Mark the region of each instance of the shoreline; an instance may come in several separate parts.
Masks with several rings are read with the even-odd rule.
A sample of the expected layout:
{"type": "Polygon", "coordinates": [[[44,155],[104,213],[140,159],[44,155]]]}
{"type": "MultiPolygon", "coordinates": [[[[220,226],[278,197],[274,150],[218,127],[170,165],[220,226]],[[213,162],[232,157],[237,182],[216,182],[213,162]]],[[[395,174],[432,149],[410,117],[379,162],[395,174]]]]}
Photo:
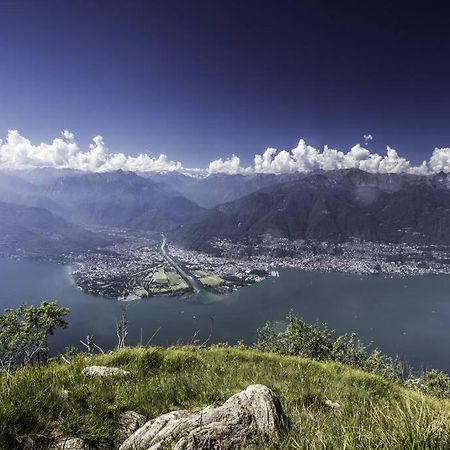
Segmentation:
{"type": "MultiPolygon", "coordinates": [[[[319,273],[330,273],[343,274],[358,277],[371,277],[406,279],[429,276],[442,277],[450,276],[450,274],[442,272],[424,271],[402,274],[395,272],[376,272],[368,271],[364,272],[333,268],[320,268],[288,264],[282,265],[273,265],[274,270],[278,271],[283,270],[290,269],[303,272],[319,273]]],[[[179,299],[189,299],[198,295],[198,292],[191,291],[179,294],[177,293],[159,293],[149,296],[141,297],[130,294],[128,298],[121,297],[112,297],[84,289],[75,281],[71,272],[71,275],[75,287],[85,293],[103,298],[110,298],[122,302],[130,302],[142,300],[150,300],[155,297],[175,297],[179,299]]],[[[252,283],[244,284],[236,284],[228,290],[224,291],[203,287],[203,291],[218,295],[225,296],[244,287],[250,287],[263,281],[270,278],[279,278],[269,274],[258,280],[252,283]]]]}
{"type": "Polygon", "coordinates": [[[35,261],[67,266],[67,271],[71,284],[84,293],[125,302],[162,297],[192,298],[196,292],[202,290],[220,295],[226,295],[243,287],[258,283],[271,276],[271,271],[281,268],[291,268],[307,272],[330,273],[340,273],[358,276],[383,276],[393,278],[417,277],[427,275],[450,275],[450,263],[447,259],[447,247],[404,244],[382,244],[370,242],[346,242],[337,244],[309,241],[291,241],[266,237],[258,243],[246,244],[217,239],[213,244],[220,256],[184,249],[170,245],[170,261],[166,260],[169,247],[167,241],[145,236],[135,236],[123,242],[94,251],[77,254],[62,255],[58,257],[20,254],[1,254],[5,259],[35,261]],[[187,276],[191,277],[201,289],[196,289],[179,273],[179,269],[187,276]],[[177,268],[170,262],[175,260],[177,268]]]}

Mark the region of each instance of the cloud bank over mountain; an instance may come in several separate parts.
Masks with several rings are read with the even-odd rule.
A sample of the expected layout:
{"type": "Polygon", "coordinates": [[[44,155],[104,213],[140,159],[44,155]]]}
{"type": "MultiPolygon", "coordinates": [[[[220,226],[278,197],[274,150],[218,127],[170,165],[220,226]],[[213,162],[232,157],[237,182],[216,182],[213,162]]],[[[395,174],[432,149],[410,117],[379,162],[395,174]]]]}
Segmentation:
{"type": "MultiPolygon", "coordinates": [[[[405,173],[426,174],[440,172],[450,172],[450,148],[436,148],[428,160],[417,166],[398,154],[395,149],[388,147],[385,156],[372,152],[359,144],[345,152],[325,146],[323,150],[307,145],[304,140],[300,140],[297,146],[290,151],[268,148],[264,153],[255,155],[254,162],[250,167],[242,165],[240,158],[234,154],[229,158],[220,158],[211,162],[204,173],[211,174],[217,173],[236,174],[307,172],[318,170],[329,170],[355,168],[374,173],[405,173]]],[[[199,170],[187,168],[180,162],[170,160],[164,153],[154,157],[144,153],[137,156],[132,156],[121,153],[113,153],[108,150],[102,136],[95,136],[88,149],[82,150],[76,142],[74,134],[65,129],[60,136],[49,143],[34,144],[16,130],[9,130],[6,140],[0,140],[0,170],[16,170],[47,167],[98,172],[114,171],[120,169],[127,171],[146,172],[164,172],[168,171],[199,172],[199,170]]]]}
{"type": "Polygon", "coordinates": [[[347,152],[342,151],[325,146],[323,151],[306,144],[305,140],[300,140],[297,146],[289,152],[284,150],[280,151],[274,148],[269,148],[262,154],[255,155],[253,166],[247,167],[242,166],[238,157],[234,155],[228,159],[219,159],[210,163],[208,173],[232,173],[230,174],[309,172],[316,170],[331,170],[355,168],[374,173],[404,173],[427,174],[441,171],[450,172],[450,148],[435,149],[428,161],[424,161],[421,165],[415,166],[405,158],[400,156],[395,149],[388,147],[385,156],[374,153],[358,144],[353,147],[347,152]]]}
{"type": "Polygon", "coordinates": [[[74,134],[66,130],[62,132],[60,138],[56,138],[50,143],[41,143],[37,145],[32,144],[30,140],[21,135],[17,130],[10,130],[5,141],[0,141],[0,169],[8,169],[15,170],[45,167],[51,167],[61,169],[74,169],[86,171],[100,172],[111,171],[121,169],[129,171],[175,171],[183,169],[181,163],[169,160],[167,156],[162,154],[157,157],[153,157],[147,154],[141,154],[137,156],[130,156],[123,153],[111,153],[106,146],[102,136],[95,136],[88,149],[82,150],[75,141],[74,134]]]}

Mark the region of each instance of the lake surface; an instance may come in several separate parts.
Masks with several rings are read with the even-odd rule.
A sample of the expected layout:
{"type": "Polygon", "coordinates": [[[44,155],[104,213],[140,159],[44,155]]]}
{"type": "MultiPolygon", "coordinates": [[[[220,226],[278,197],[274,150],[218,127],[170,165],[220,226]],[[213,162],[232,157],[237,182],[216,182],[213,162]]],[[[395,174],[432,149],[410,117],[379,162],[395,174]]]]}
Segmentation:
{"type": "Polygon", "coordinates": [[[304,272],[293,269],[280,269],[280,278],[270,278],[258,284],[240,289],[225,296],[203,292],[188,299],[168,297],[159,297],[124,303],[83,293],[73,285],[68,267],[47,263],[0,260],[0,308],[15,307],[24,302],[35,303],[45,299],[57,299],[61,305],[70,307],[69,326],[52,337],[50,343],[52,352],[62,351],[69,345],[76,345],[89,334],[95,335],[95,342],[104,348],[111,348],[116,344],[115,321],[121,317],[121,306],[126,306],[129,323],[129,344],[138,344],[142,336],[144,345],[159,328],[152,344],[165,345],[190,342],[195,334],[200,341],[206,340],[213,327],[211,342],[253,342],[257,329],[267,320],[283,319],[291,309],[309,322],[326,322],[340,333],[355,332],[366,342],[372,341],[382,350],[392,355],[397,354],[417,369],[435,367],[450,372],[450,276],[431,276],[408,278],[395,278],[372,276],[360,276],[337,273],[304,272]]]}

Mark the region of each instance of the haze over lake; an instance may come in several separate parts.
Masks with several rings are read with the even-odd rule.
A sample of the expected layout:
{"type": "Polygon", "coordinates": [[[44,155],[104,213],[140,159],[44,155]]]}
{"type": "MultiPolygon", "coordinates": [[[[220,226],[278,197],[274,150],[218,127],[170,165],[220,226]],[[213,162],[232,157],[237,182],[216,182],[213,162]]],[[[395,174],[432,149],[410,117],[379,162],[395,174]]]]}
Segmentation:
{"type": "Polygon", "coordinates": [[[434,367],[450,372],[450,350],[441,344],[450,340],[450,276],[428,276],[405,278],[394,278],[379,276],[360,276],[338,273],[303,272],[293,269],[280,269],[280,278],[270,278],[253,286],[242,288],[226,296],[203,292],[188,299],[173,297],[159,297],[124,303],[83,293],[73,285],[68,267],[48,263],[6,260],[0,260],[1,308],[16,307],[22,302],[35,303],[45,299],[56,299],[63,305],[71,308],[68,328],[59,332],[51,340],[52,353],[63,351],[69,345],[79,346],[79,340],[90,334],[95,335],[95,342],[106,349],[115,346],[115,320],[120,317],[121,307],[126,306],[130,333],[128,344],[138,344],[142,336],[144,345],[159,328],[151,344],[166,345],[190,341],[195,334],[200,341],[206,340],[212,331],[210,343],[226,341],[232,343],[243,340],[247,343],[253,342],[257,329],[267,320],[283,319],[291,309],[309,322],[326,322],[340,333],[355,332],[367,342],[372,341],[388,354],[398,354],[416,369],[434,367]]]}

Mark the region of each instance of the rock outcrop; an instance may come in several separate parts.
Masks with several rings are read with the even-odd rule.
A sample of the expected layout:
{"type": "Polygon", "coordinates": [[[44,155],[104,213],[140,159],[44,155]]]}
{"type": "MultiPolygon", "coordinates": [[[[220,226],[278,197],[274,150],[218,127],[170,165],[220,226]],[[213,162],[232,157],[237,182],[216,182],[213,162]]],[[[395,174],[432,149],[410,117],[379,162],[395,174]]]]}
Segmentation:
{"type": "Polygon", "coordinates": [[[129,375],[128,371],[118,368],[114,367],[98,366],[89,366],[82,370],[83,375],[90,376],[104,377],[117,376],[122,376],[129,375]]]}
{"type": "Polygon", "coordinates": [[[288,419],[284,413],[279,400],[270,389],[263,385],[250,385],[247,389],[230,397],[222,406],[209,406],[200,411],[194,413],[184,410],[170,412],[149,421],[121,444],[120,450],[158,450],[169,448],[176,450],[198,450],[247,448],[250,443],[257,439],[274,439],[279,438],[289,425],[288,419]]]}
{"type": "Polygon", "coordinates": [[[82,439],[73,437],[68,437],[60,436],[56,438],[54,444],[50,448],[50,450],[86,450],[89,448],[84,443],[82,439]]]}
{"type": "Polygon", "coordinates": [[[126,411],[120,415],[118,422],[118,426],[116,434],[117,436],[117,442],[121,443],[137,430],[143,426],[146,422],[146,418],[142,415],[134,411],[126,411]]]}

